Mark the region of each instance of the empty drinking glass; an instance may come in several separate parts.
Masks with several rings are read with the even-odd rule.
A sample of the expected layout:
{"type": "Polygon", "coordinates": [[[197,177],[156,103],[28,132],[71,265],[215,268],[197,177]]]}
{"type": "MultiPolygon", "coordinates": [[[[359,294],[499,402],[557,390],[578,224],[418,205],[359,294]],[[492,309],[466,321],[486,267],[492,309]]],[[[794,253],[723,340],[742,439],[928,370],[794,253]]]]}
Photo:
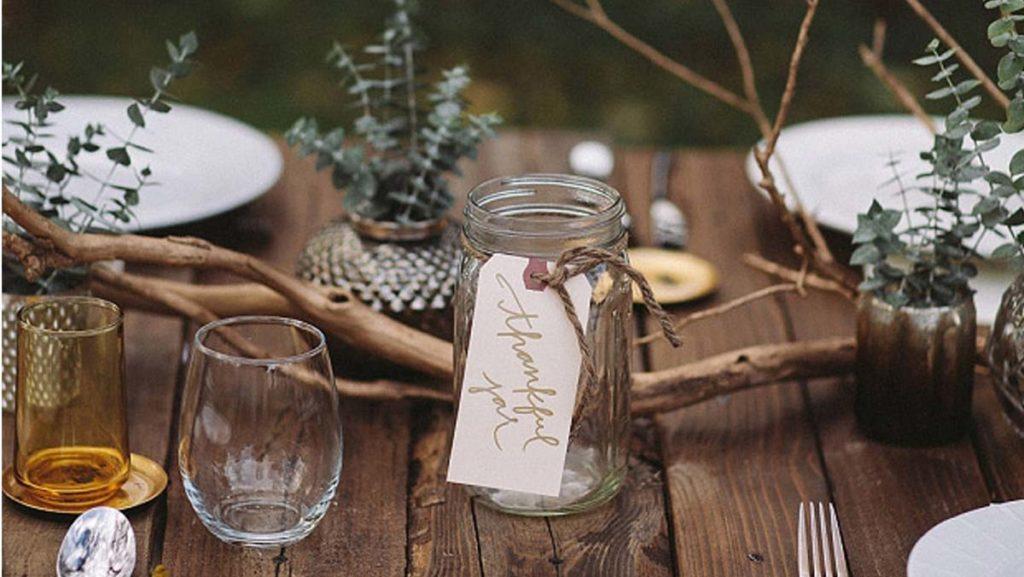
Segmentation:
{"type": "Polygon", "coordinates": [[[181,413],[179,452],[179,466],[186,494],[202,523],[221,541],[255,547],[275,547],[293,544],[308,535],[324,516],[335,494],[342,466],[342,435],[338,397],[323,333],[308,323],[288,318],[255,316],[225,319],[205,325],[195,335],[181,413]]]}

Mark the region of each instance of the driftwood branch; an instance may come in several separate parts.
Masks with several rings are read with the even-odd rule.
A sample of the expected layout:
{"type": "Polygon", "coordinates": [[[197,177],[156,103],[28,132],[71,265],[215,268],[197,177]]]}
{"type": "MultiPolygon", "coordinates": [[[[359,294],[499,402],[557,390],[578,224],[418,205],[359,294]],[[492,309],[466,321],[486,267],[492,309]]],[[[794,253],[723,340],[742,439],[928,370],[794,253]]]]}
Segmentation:
{"type": "Polygon", "coordinates": [[[743,255],[742,259],[744,263],[752,268],[759,270],[780,279],[796,283],[802,278],[805,286],[825,291],[835,292],[852,300],[856,295],[855,291],[851,291],[848,287],[810,272],[795,270],[779,264],[753,253],[748,253],[743,255]]]}
{"type": "MultiPolygon", "coordinates": [[[[853,363],[852,339],[831,339],[750,347],[662,371],[634,373],[632,391],[634,414],[643,414],[685,407],[725,394],[782,380],[818,378],[848,372],[853,363]]],[[[144,302],[158,303],[170,311],[204,324],[218,318],[213,312],[168,288],[173,282],[117,272],[104,265],[92,266],[93,280],[102,291],[112,289],[143,297],[144,302]]],[[[440,402],[452,402],[450,391],[389,380],[363,382],[335,378],[335,385],[343,396],[373,400],[422,400],[440,402]]],[[[747,296],[774,294],[782,289],[795,290],[796,284],[775,286],[747,296]]],[[[243,339],[237,339],[236,347],[255,356],[263,355],[243,339]]],[[[741,306],[742,302],[732,301],[732,308],[741,306]]]]}
{"type": "Polygon", "coordinates": [[[29,234],[39,246],[51,246],[55,254],[72,262],[85,264],[106,260],[123,260],[127,262],[223,270],[262,284],[286,298],[300,310],[305,317],[353,347],[372,352],[399,364],[445,380],[453,375],[451,344],[411,328],[372,310],[344,291],[324,289],[305,283],[251,256],[219,247],[201,239],[177,237],[155,238],[133,235],[76,234],[58,226],[24,204],[4,186],[3,193],[3,211],[29,234]]]}
{"type": "MultiPolygon", "coordinates": [[[[631,411],[634,416],[669,411],[694,405],[714,398],[752,388],[785,381],[799,381],[844,375],[852,371],[855,354],[855,344],[853,338],[836,338],[779,344],[754,346],[726,353],[666,370],[634,373],[631,394],[631,411]]],[[[451,394],[420,386],[388,381],[361,383],[339,382],[339,390],[346,395],[369,399],[451,401],[451,394]]]]}
{"type": "Polygon", "coordinates": [[[733,351],[662,371],[639,373],[634,376],[631,401],[633,414],[647,414],[667,411],[699,403],[708,399],[742,390],[782,381],[812,379],[849,373],[852,369],[855,356],[855,344],[853,338],[838,338],[772,345],[761,345],[733,351]]]}

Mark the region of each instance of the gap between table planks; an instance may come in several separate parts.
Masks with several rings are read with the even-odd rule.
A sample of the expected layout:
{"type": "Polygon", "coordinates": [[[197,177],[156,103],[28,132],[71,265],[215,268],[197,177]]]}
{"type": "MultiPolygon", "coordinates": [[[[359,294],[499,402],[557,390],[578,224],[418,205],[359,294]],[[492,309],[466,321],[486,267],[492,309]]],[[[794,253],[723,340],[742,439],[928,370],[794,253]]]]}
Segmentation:
{"type": "MultiPolygon", "coordinates": [[[[675,555],[680,575],[724,576],[747,575],[795,575],[796,509],[801,500],[826,500],[828,493],[817,451],[814,431],[799,390],[791,385],[781,384],[738,394],[658,416],[671,515],[675,555]]],[[[740,258],[744,252],[760,252],[766,239],[785,243],[786,233],[766,202],[757,197],[743,175],[740,155],[732,151],[704,151],[676,154],[668,194],[687,214],[691,229],[690,250],[714,262],[720,271],[721,287],[712,300],[674,309],[677,314],[740,296],[767,285],[770,281],[762,274],[743,265],[740,258]]],[[[720,318],[691,325],[684,330],[682,348],[673,350],[661,341],[650,347],[651,368],[655,370],[744,346],[786,340],[784,312],[777,302],[766,299],[720,318]]],[[[648,322],[648,330],[656,330],[656,323],[648,322]]]]}

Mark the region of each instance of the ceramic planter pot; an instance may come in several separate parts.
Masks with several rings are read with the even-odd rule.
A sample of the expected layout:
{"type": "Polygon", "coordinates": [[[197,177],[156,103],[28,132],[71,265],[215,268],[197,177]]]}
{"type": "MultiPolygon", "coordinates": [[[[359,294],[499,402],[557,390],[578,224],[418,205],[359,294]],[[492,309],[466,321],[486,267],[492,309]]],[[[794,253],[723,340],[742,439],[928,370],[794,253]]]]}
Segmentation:
{"type": "Polygon", "coordinates": [[[858,306],[857,321],[856,392],[855,409],[859,425],[867,435],[881,441],[899,444],[926,445],[940,444],[960,438],[969,429],[975,358],[976,317],[973,299],[965,299],[955,306],[930,308],[895,308],[870,294],[862,296],[858,306]]]}
{"type": "MultiPolygon", "coordinates": [[[[370,307],[403,323],[450,341],[453,332],[452,304],[459,263],[460,249],[458,242],[459,227],[450,225],[446,219],[408,225],[370,220],[354,216],[348,216],[329,223],[309,240],[300,255],[297,270],[300,277],[314,283],[346,289],[370,307]]],[[[364,357],[359,363],[344,363],[345,352],[338,343],[332,342],[331,347],[340,353],[339,371],[350,376],[368,377],[391,373],[385,364],[364,357]]]]}
{"type": "Polygon", "coordinates": [[[1024,274],[1018,276],[1004,294],[991,334],[986,346],[986,354],[998,396],[1008,419],[1020,435],[1024,438],[1024,274]]]}

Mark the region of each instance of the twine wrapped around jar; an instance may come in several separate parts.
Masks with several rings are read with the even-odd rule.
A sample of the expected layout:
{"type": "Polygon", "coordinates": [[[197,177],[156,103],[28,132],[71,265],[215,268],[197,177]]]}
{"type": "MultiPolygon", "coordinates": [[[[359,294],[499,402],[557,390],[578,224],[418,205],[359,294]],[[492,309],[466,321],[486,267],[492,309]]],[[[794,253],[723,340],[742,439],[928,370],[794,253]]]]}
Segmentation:
{"type": "MultiPolygon", "coordinates": [[[[574,412],[571,436],[575,435],[579,415],[583,413],[588,401],[595,377],[595,369],[589,344],[565,283],[572,277],[586,273],[601,265],[605,265],[629,277],[639,288],[646,308],[657,320],[668,342],[675,348],[681,346],[681,339],[671,318],[656,300],[649,283],[641,273],[630,265],[620,256],[605,249],[586,247],[577,247],[563,252],[555,262],[555,266],[548,273],[534,272],[530,277],[554,290],[562,302],[567,317],[574,329],[581,355],[582,388],[578,393],[574,412]]],[[[486,261],[489,256],[474,249],[463,234],[461,242],[466,253],[481,261],[486,261]]]]}

